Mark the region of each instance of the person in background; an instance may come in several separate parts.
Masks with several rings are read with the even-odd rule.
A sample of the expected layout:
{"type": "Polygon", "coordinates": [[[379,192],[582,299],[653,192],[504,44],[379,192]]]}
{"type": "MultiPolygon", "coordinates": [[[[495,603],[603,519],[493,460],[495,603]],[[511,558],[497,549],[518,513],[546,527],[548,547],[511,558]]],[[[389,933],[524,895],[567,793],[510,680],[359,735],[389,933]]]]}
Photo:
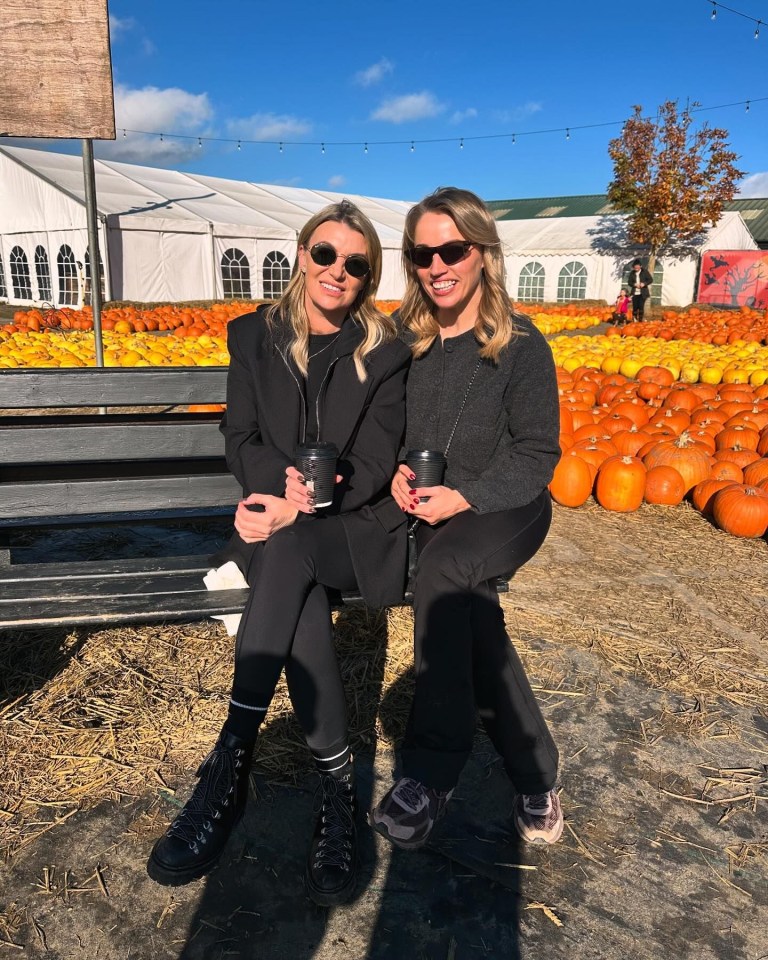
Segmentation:
{"type": "Polygon", "coordinates": [[[508,637],[494,579],[515,572],[541,548],[551,523],[551,500],[547,487],[560,456],[558,391],[551,349],[528,317],[514,314],[505,288],[504,261],[495,221],[479,197],[465,190],[447,186],[428,196],[407,213],[403,243],[403,260],[407,283],[400,315],[414,354],[407,386],[407,424],[405,449],[447,451],[447,468],[442,485],[415,489],[411,469],[401,463],[392,481],[392,494],[404,512],[416,520],[418,555],[414,583],[415,692],[401,754],[402,774],[369,815],[373,827],[399,848],[423,846],[450,799],[472,747],[477,710],[517,792],[513,818],[524,840],[554,843],[562,835],[563,817],[557,790],[558,753],[519,658],[508,637]]]}
{"type": "Polygon", "coordinates": [[[152,850],[147,866],[150,877],[161,884],[180,885],[202,876],[215,865],[245,808],[252,752],[284,666],[293,708],[306,736],[320,776],[319,812],[307,859],[305,882],[310,898],[322,905],[340,903],[353,895],[357,872],[356,796],[344,691],[336,658],[327,588],[344,591],[359,589],[369,606],[385,606],[402,600],[406,569],[406,519],[388,490],[404,431],[406,374],[411,352],[398,338],[395,323],[376,309],[374,297],[381,274],[382,250],[372,223],[347,200],[322,209],[301,229],[293,275],[279,302],[233,320],[228,327],[229,365],[226,412],[221,424],[228,465],[244,491],[235,515],[235,534],[217,561],[235,560],[251,588],[236,640],[233,684],[227,717],[217,741],[201,765],[193,795],[152,850]],[[333,441],[340,452],[333,503],[323,511],[316,510],[304,479],[293,466],[295,446],[312,441],[333,441]]]}
{"type": "Polygon", "coordinates": [[[632,319],[636,322],[643,322],[645,304],[650,295],[650,288],[654,279],[649,271],[644,267],[639,259],[635,259],[630,270],[628,284],[632,299],[632,319]]]}
{"type": "Polygon", "coordinates": [[[616,325],[626,325],[630,303],[627,288],[622,288],[620,294],[617,298],[612,319],[616,325]]]}

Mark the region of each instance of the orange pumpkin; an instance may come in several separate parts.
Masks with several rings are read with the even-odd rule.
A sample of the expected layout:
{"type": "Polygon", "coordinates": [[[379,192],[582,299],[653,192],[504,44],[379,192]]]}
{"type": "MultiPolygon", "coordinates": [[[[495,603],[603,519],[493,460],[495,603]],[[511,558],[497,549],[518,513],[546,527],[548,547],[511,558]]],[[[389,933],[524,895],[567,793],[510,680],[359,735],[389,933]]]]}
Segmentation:
{"type": "Polygon", "coordinates": [[[685,482],[679,472],[673,467],[665,465],[660,465],[647,470],[644,496],[645,502],[662,505],[676,505],[681,502],[686,492],[685,482]]]}
{"type": "Polygon", "coordinates": [[[713,499],[712,508],[713,518],[718,527],[733,535],[746,538],[762,537],[768,528],[768,492],[758,487],[735,484],[718,492],[713,499]]]}
{"type": "Polygon", "coordinates": [[[636,510],[642,503],[645,486],[646,468],[638,458],[629,456],[615,456],[607,459],[598,470],[595,489],[595,497],[602,507],[617,512],[630,512],[636,510]]]}
{"type": "Polygon", "coordinates": [[[730,486],[735,485],[733,481],[725,479],[708,479],[697,484],[691,491],[691,499],[694,507],[704,515],[712,517],[712,502],[715,495],[722,490],[730,486]]]}
{"type": "Polygon", "coordinates": [[[588,498],[592,490],[593,474],[589,464],[578,456],[563,456],[555,468],[552,480],[549,487],[552,498],[559,504],[570,507],[577,507],[583,504],[588,498]]]}
{"type": "Polygon", "coordinates": [[[711,466],[708,452],[685,434],[680,437],[670,440],[661,440],[645,455],[643,462],[648,469],[661,465],[672,466],[680,473],[686,485],[686,492],[699,482],[709,478],[711,466]]]}

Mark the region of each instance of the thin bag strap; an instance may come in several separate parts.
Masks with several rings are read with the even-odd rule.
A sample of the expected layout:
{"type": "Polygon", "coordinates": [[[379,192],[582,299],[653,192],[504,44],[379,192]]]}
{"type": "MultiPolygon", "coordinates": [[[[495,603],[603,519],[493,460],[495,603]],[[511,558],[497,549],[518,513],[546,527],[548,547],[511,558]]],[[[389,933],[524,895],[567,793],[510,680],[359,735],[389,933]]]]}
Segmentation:
{"type": "Polygon", "coordinates": [[[473,373],[466,390],[455,422],[447,443],[444,454],[447,457],[448,452],[458,425],[459,421],[464,409],[472,386],[482,363],[482,358],[479,358],[476,365],[473,373]]]}

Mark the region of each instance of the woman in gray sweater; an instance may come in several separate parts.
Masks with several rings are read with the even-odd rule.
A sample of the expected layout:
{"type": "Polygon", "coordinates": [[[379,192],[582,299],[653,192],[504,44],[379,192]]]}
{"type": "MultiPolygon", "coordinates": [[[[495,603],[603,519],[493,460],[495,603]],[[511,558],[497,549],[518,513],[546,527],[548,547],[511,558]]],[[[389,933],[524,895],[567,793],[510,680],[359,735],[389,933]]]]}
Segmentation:
{"type": "Polygon", "coordinates": [[[519,659],[507,635],[494,583],[496,577],[513,573],[538,551],[551,525],[551,503],[547,486],[560,455],[558,398],[554,364],[549,346],[528,318],[513,313],[505,288],[504,261],[495,221],[477,195],[455,188],[441,188],[411,209],[406,219],[403,248],[407,287],[400,314],[414,356],[407,385],[406,450],[446,451],[447,467],[442,485],[417,488],[407,463],[400,466],[391,486],[395,501],[414,519],[418,552],[414,595],[416,688],[401,756],[403,773],[371,814],[372,825],[398,847],[413,848],[423,845],[443,812],[471,750],[477,710],[517,792],[513,822],[524,840],[554,843],[562,835],[563,819],[557,792],[558,753],[519,659]]]}

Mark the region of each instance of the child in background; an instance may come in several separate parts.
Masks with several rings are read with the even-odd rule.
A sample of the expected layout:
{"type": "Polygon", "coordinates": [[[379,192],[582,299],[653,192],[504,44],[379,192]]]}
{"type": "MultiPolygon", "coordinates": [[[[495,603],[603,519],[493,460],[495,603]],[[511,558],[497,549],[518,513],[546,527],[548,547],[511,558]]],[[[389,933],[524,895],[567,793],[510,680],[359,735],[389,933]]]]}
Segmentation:
{"type": "Polygon", "coordinates": [[[624,325],[627,321],[628,311],[630,304],[627,288],[622,288],[621,292],[616,301],[614,313],[612,319],[616,325],[624,325]]]}

